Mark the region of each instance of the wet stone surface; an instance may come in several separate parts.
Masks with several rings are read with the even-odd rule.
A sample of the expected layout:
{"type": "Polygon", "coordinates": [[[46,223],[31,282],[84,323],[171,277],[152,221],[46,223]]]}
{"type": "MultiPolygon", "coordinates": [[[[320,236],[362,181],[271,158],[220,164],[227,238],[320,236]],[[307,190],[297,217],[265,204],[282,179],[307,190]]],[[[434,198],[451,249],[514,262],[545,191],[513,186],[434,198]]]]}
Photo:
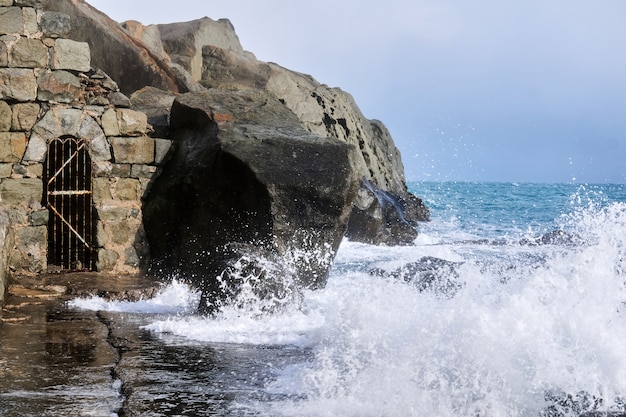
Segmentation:
{"type": "Polygon", "coordinates": [[[141,327],[164,316],[149,314],[78,310],[67,307],[67,301],[77,296],[97,295],[112,299],[133,301],[152,297],[163,286],[146,278],[130,277],[115,277],[78,273],[22,278],[10,288],[6,303],[0,312],[0,416],[101,416],[105,417],[142,416],[244,416],[259,415],[259,406],[282,398],[283,394],[267,392],[263,387],[276,376],[276,368],[306,362],[310,357],[310,350],[291,347],[195,342],[164,334],[155,334],[141,327]]]}
{"type": "Polygon", "coordinates": [[[134,277],[106,277],[95,274],[59,274],[20,279],[18,284],[9,287],[9,295],[0,313],[0,416],[114,416],[124,403],[120,392],[121,382],[116,378],[115,366],[119,359],[119,353],[109,342],[109,329],[97,312],[68,309],[66,301],[78,294],[103,293],[120,298],[138,296],[141,288],[149,294],[158,288],[153,282],[134,277]]]}
{"type": "Polygon", "coordinates": [[[124,313],[102,312],[103,319],[110,325],[112,345],[119,349],[121,358],[115,369],[116,376],[123,381],[122,392],[124,400],[119,416],[221,416],[238,417],[259,415],[258,405],[280,398],[282,394],[270,394],[263,387],[274,378],[274,365],[304,362],[310,353],[306,349],[238,344],[227,344],[189,341],[170,335],[157,335],[140,327],[152,317],[124,313]]]}

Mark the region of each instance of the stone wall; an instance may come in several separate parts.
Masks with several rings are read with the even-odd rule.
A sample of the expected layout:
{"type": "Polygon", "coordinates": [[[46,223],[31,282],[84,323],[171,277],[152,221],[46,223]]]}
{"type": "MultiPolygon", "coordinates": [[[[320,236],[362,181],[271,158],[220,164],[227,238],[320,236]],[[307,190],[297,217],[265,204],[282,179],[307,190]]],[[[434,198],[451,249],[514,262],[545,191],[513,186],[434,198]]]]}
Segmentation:
{"type": "Polygon", "coordinates": [[[68,39],[72,22],[70,16],[59,12],[44,11],[37,0],[0,0],[0,208],[6,212],[14,240],[8,259],[8,267],[18,273],[39,273],[47,269],[47,229],[49,210],[42,206],[44,189],[43,173],[50,141],[61,136],[85,139],[92,162],[93,201],[97,219],[96,236],[97,270],[119,273],[133,273],[139,270],[147,251],[142,229],[141,198],[146,191],[161,159],[169,147],[169,141],[148,137],[152,130],[144,113],[129,109],[130,100],[120,92],[117,84],[101,71],[92,69],[89,44],[68,39]]]}

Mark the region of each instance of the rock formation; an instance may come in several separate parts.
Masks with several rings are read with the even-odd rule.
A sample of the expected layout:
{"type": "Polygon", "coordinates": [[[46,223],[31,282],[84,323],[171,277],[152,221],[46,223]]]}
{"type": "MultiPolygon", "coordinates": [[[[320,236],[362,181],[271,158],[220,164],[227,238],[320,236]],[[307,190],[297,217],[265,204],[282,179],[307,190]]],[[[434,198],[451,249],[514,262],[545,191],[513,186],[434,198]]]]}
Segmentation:
{"type": "MultiPolygon", "coordinates": [[[[333,255],[346,231],[350,239],[379,244],[408,244],[415,240],[417,221],[428,220],[428,211],[418,198],[407,192],[400,154],[385,126],[379,121],[365,119],[350,94],[319,83],[310,76],[291,71],[276,64],[262,62],[243,49],[229,20],[204,18],[190,22],[145,27],[138,22],[116,23],[82,0],[5,0],[0,7],[5,36],[0,43],[0,105],[9,108],[12,119],[0,118],[9,145],[0,150],[21,182],[32,182],[31,196],[19,197],[22,202],[40,198],[41,175],[31,170],[42,165],[46,144],[57,137],[86,136],[94,166],[94,200],[99,203],[96,231],[101,249],[97,257],[102,270],[129,271],[150,257],[156,266],[184,271],[205,291],[207,308],[234,288],[243,271],[229,269],[235,259],[262,259],[293,276],[296,285],[317,288],[324,284],[333,255]],[[150,246],[149,257],[143,235],[144,229],[150,246]],[[135,204],[143,197],[143,207],[135,204]]],[[[264,267],[257,260],[246,267],[261,274],[264,267]]],[[[9,197],[14,191],[1,189],[13,181],[1,181],[0,192],[9,197]]],[[[35,220],[40,227],[46,220],[35,220]]]]}
{"type": "MultiPolygon", "coordinates": [[[[224,298],[234,292],[232,283],[242,271],[235,271],[219,281],[205,277],[203,271],[223,271],[245,254],[256,261],[257,275],[269,264],[283,275],[292,275],[298,287],[320,288],[325,284],[328,268],[345,230],[356,188],[356,179],[349,155],[353,147],[342,142],[314,135],[302,128],[296,116],[279,101],[261,90],[239,87],[209,89],[206,93],[189,93],[175,99],[171,113],[171,137],[176,151],[145,200],[144,215],[152,256],[161,262],[159,267],[180,271],[203,289],[203,295],[211,300],[224,298]]],[[[211,309],[210,301],[203,301],[203,307],[211,309]]]]}
{"type": "Polygon", "coordinates": [[[359,109],[351,95],[337,88],[331,88],[319,83],[310,76],[288,70],[276,64],[258,61],[248,52],[244,51],[236,40],[233,27],[224,20],[217,22],[204,18],[187,24],[159,25],[166,53],[180,65],[196,76],[201,73],[197,81],[207,88],[236,84],[266,91],[280,101],[295,114],[304,128],[317,135],[329,137],[353,145],[357,151],[352,154],[352,163],[363,182],[354,204],[356,215],[351,219],[349,237],[370,243],[381,244],[410,244],[416,237],[417,221],[426,221],[429,217],[428,210],[421,201],[407,191],[401,157],[386,127],[379,121],[366,119],[359,109]],[[382,195],[388,195],[400,203],[395,205],[400,214],[386,209],[382,195]],[[210,38],[205,34],[221,29],[225,35],[210,38]],[[206,40],[205,45],[199,49],[199,38],[206,40]],[[371,230],[374,222],[377,229],[385,229],[385,232],[371,230]],[[193,41],[183,42],[179,39],[189,39],[193,41]]]}

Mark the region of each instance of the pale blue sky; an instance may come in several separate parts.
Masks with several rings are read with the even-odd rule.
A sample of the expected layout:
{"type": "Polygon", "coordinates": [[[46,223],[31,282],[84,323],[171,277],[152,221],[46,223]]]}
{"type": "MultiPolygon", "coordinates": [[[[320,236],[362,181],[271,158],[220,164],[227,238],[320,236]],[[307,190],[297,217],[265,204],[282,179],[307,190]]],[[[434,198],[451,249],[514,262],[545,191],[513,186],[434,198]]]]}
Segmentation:
{"type": "Polygon", "coordinates": [[[262,60],[276,62],[288,68],[313,75],[318,81],[351,92],[366,117],[380,119],[388,126],[403,157],[408,180],[528,181],[557,182],[626,182],[626,2],[622,0],[472,0],[389,0],[385,2],[366,0],[317,0],[311,3],[288,0],[233,0],[214,2],[195,0],[90,0],[90,4],[119,21],[133,19],[148,24],[191,20],[206,16],[215,19],[230,18],[244,47],[262,60]]]}

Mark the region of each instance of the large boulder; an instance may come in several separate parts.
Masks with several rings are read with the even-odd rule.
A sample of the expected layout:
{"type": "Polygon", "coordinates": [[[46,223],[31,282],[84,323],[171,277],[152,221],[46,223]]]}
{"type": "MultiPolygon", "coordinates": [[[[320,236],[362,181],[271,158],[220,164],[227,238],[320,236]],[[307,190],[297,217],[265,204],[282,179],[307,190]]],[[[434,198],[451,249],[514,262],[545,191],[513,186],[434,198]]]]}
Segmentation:
{"type": "MultiPolygon", "coordinates": [[[[318,288],[324,286],[332,260],[346,229],[358,181],[352,161],[353,146],[343,142],[313,134],[304,129],[295,114],[273,96],[261,90],[242,87],[213,88],[203,93],[189,93],[176,98],[172,107],[170,133],[175,149],[171,159],[145,199],[144,224],[156,270],[167,272],[178,271],[203,291],[202,309],[211,311],[240,287],[242,274],[259,276],[269,268],[294,282],[298,288],[318,288]],[[232,268],[242,258],[252,260],[244,270],[232,268]]],[[[269,280],[256,292],[260,297],[277,292],[266,285],[276,285],[269,280]]]]}
{"type": "Polygon", "coordinates": [[[206,44],[201,51],[197,48],[179,48],[180,43],[164,42],[167,53],[178,58],[179,63],[194,73],[198,72],[197,63],[201,52],[202,64],[202,73],[198,81],[207,88],[223,85],[242,85],[266,91],[280,101],[296,115],[305,129],[316,135],[329,137],[353,145],[356,150],[352,155],[357,174],[364,182],[355,202],[356,213],[350,224],[350,229],[356,229],[351,235],[353,239],[376,244],[409,244],[415,240],[417,223],[410,221],[413,214],[417,213],[416,221],[429,221],[429,214],[422,201],[408,192],[400,152],[396,147],[389,132],[381,121],[367,119],[362,113],[351,95],[338,88],[331,88],[318,82],[310,76],[286,69],[276,64],[258,61],[248,53],[243,53],[235,46],[224,47],[206,44]],[[368,193],[373,189],[377,189],[404,203],[399,208],[412,214],[396,216],[394,211],[382,210],[383,216],[370,215],[376,210],[363,210],[369,203],[368,193]],[[376,232],[370,236],[365,232],[375,229],[387,229],[382,233],[376,232]],[[393,217],[385,217],[388,212],[393,217]]]}

